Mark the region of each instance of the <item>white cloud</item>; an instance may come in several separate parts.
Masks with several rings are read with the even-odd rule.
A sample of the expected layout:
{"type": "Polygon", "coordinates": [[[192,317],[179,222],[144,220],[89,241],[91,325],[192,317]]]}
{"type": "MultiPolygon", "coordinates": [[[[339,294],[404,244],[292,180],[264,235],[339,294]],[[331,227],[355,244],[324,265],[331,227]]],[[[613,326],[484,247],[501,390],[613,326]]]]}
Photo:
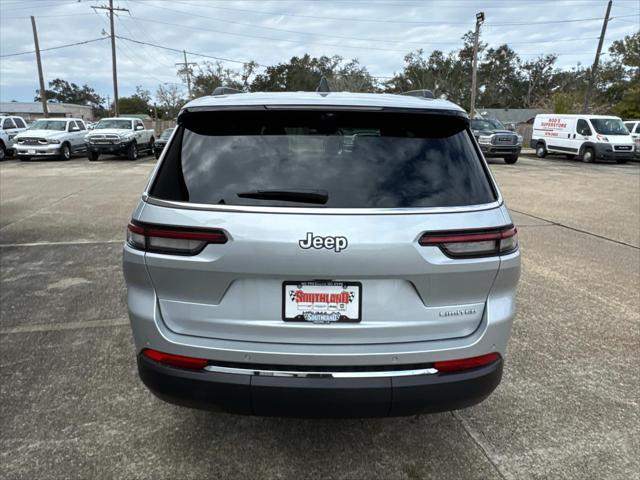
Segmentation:
{"type": "MultiPolygon", "coordinates": [[[[340,55],[346,58],[358,58],[372,74],[387,77],[402,69],[404,54],[416,49],[449,51],[461,47],[460,37],[474,27],[476,10],[484,10],[486,17],[481,39],[493,46],[508,43],[526,60],[540,53],[560,53],[558,66],[565,68],[593,62],[601,21],[495,26],[500,23],[553,21],[604,16],[606,2],[597,0],[480,1],[468,0],[442,0],[435,2],[408,0],[329,0],[325,1],[263,0],[212,1],[192,0],[119,0],[116,5],[130,10],[131,16],[124,12],[116,19],[116,34],[142,41],[225,58],[256,61],[266,65],[284,61],[295,55],[340,55]]],[[[90,7],[103,1],[39,0],[0,0],[0,55],[33,50],[30,15],[36,15],[41,49],[101,37],[109,28],[105,13],[96,14],[90,7]]],[[[60,77],[79,84],[87,83],[103,95],[111,94],[111,61],[109,40],[43,53],[45,80],[60,77]]],[[[131,94],[139,84],[154,92],[160,82],[179,82],[174,64],[183,60],[181,54],[118,40],[118,71],[121,96],[131,94]]],[[[0,100],[31,100],[37,87],[37,77],[34,54],[0,58],[0,100]]],[[[614,41],[639,29],[638,5],[635,0],[616,0],[611,16],[637,14],[610,21],[604,49],[614,41]]],[[[203,61],[207,59],[190,56],[189,61],[203,61]]]]}

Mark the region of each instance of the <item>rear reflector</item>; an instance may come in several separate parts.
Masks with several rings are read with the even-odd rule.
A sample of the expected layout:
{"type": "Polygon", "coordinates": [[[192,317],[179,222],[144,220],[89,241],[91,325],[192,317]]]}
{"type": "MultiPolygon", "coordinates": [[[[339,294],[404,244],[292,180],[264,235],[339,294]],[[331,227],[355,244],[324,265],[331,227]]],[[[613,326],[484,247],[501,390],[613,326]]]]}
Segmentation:
{"type": "Polygon", "coordinates": [[[164,353],[151,349],[144,349],[142,353],[145,357],[157,362],[174,367],[195,370],[200,370],[207,366],[208,360],[164,353]]]}
{"type": "Polygon", "coordinates": [[[463,359],[435,362],[433,367],[441,373],[457,372],[471,369],[483,366],[492,363],[500,358],[499,353],[491,353],[481,356],[463,359]]]}
{"type": "Polygon", "coordinates": [[[510,253],[518,249],[517,230],[513,225],[500,229],[484,231],[427,233],[423,234],[418,243],[423,246],[437,246],[448,256],[455,258],[493,256],[510,253]]]}
{"type": "Polygon", "coordinates": [[[190,229],[174,227],[167,227],[137,222],[132,222],[128,224],[127,237],[127,244],[133,248],[158,253],[186,255],[194,255],[198,253],[208,244],[223,244],[227,242],[227,237],[223,231],[215,229],[190,229]]]}

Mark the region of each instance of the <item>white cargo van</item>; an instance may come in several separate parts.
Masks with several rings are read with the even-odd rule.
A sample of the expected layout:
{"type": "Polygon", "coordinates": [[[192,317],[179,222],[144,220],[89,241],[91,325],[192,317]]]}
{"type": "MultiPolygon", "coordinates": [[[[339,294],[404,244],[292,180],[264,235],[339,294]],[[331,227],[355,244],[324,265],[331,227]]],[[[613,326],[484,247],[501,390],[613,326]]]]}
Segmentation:
{"type": "Polygon", "coordinates": [[[569,158],[573,158],[577,155],[585,162],[592,162],[596,160],[614,160],[619,163],[623,163],[633,158],[635,148],[634,141],[626,127],[620,118],[612,116],[583,115],[540,114],[535,116],[530,146],[536,150],[536,154],[539,158],[543,158],[549,153],[557,153],[564,154],[569,158]]]}

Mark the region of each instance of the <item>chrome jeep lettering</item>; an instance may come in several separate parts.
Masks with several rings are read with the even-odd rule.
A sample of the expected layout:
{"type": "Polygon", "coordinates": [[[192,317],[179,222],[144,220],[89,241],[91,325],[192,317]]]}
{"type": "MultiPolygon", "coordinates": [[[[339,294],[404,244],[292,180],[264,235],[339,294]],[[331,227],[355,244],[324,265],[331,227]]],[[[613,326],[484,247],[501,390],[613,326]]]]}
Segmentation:
{"type": "Polygon", "coordinates": [[[307,232],[305,239],[299,240],[299,246],[304,249],[308,249],[312,248],[317,249],[325,249],[334,250],[337,254],[348,247],[348,241],[346,237],[340,236],[330,236],[324,237],[320,236],[316,236],[311,232],[307,232]]]}

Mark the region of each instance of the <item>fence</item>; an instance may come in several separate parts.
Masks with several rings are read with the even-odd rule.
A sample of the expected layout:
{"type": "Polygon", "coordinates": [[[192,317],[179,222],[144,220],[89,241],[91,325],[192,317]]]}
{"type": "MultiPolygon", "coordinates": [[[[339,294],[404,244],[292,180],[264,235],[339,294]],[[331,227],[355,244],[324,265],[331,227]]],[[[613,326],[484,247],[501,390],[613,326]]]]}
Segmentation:
{"type": "Polygon", "coordinates": [[[521,123],[516,126],[516,132],[521,135],[522,135],[523,139],[522,144],[524,148],[529,148],[532,135],[533,124],[521,123]]]}
{"type": "Polygon", "coordinates": [[[147,128],[153,128],[156,138],[167,128],[172,128],[176,126],[176,121],[173,119],[163,120],[157,119],[159,120],[152,121],[150,126],[147,128]]]}

